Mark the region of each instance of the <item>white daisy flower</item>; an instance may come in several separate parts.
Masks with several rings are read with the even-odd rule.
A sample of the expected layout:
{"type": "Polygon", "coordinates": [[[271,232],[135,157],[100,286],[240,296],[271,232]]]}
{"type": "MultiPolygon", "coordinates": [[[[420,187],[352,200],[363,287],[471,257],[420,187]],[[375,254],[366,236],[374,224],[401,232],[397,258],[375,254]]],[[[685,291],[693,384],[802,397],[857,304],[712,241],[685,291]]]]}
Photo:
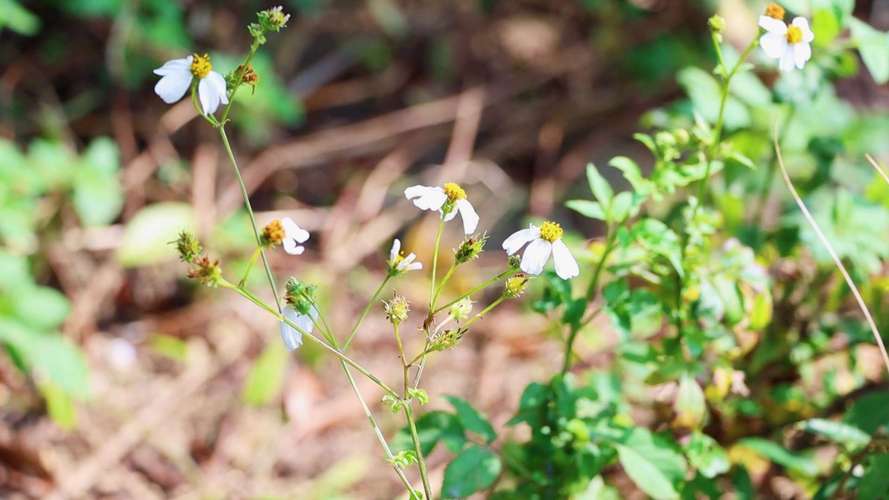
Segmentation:
{"type": "Polygon", "coordinates": [[[413,252],[405,256],[400,252],[401,248],[401,243],[399,239],[395,239],[390,250],[390,258],[388,262],[391,274],[399,274],[404,272],[418,270],[422,269],[422,263],[418,262],[415,262],[416,256],[413,252]]]}
{"type": "Polygon", "coordinates": [[[502,246],[509,256],[514,254],[527,244],[520,265],[522,271],[531,275],[537,275],[541,273],[551,254],[557,275],[563,279],[570,279],[579,275],[579,269],[578,264],[561,238],[564,232],[558,223],[547,221],[538,228],[532,224],[527,228],[515,232],[504,241],[502,246]]]}
{"type": "Polygon", "coordinates": [[[796,17],[788,27],[783,20],[772,17],[767,14],[759,18],[759,26],[767,31],[760,39],[760,45],[767,57],[778,60],[780,70],[785,73],[795,68],[802,69],[807,61],[811,58],[811,43],[814,39],[814,35],[810,28],[807,20],[802,17],[796,17]]]}
{"type": "Polygon", "coordinates": [[[283,247],[288,254],[295,255],[301,255],[306,249],[301,245],[309,239],[310,235],[308,231],[302,228],[289,217],[285,217],[281,219],[284,231],[283,247]]]}
{"type": "Polygon", "coordinates": [[[194,78],[199,79],[197,91],[200,103],[205,114],[209,115],[214,113],[221,104],[228,104],[227,89],[226,82],[222,75],[212,70],[212,66],[208,55],[195,54],[185,58],[170,60],[159,68],[155,69],[154,73],[162,77],[156,84],[154,89],[156,93],[164,102],[171,104],[181,99],[186,93],[191,85],[194,78]]]}
{"type": "MultiPolygon", "coordinates": [[[[310,315],[302,314],[291,307],[286,307],[283,312],[284,317],[291,321],[301,329],[307,333],[311,333],[314,325],[314,321],[318,316],[317,308],[311,307],[310,315]]],[[[300,347],[303,341],[301,332],[295,329],[282,320],[280,323],[280,333],[283,341],[288,350],[292,351],[300,347]]]]}
{"type": "Polygon", "coordinates": [[[473,233],[477,227],[479,221],[479,217],[470,203],[466,198],[466,194],[462,187],[455,183],[450,182],[441,187],[416,185],[408,188],[404,191],[406,198],[413,201],[414,205],[422,210],[438,211],[442,213],[446,222],[452,220],[459,212],[463,221],[465,235],[473,233]]]}

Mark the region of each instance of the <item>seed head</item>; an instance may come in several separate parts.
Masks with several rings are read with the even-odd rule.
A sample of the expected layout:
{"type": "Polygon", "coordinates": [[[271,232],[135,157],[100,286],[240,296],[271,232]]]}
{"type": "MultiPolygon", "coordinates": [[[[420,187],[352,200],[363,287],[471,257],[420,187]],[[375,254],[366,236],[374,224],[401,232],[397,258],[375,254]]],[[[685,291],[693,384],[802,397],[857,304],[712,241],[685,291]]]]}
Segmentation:
{"type": "Polygon", "coordinates": [[[203,249],[199,241],[194,234],[186,231],[180,232],[178,238],[171,244],[175,244],[181,261],[189,263],[193,263],[201,254],[203,249]]]}
{"type": "Polygon", "coordinates": [[[465,239],[455,251],[455,260],[457,264],[462,264],[473,260],[477,258],[483,250],[488,238],[487,234],[485,233],[478,237],[470,236],[465,239]]]}
{"type": "Polygon", "coordinates": [[[384,309],[387,320],[394,325],[397,325],[407,319],[410,309],[409,304],[406,299],[406,298],[396,293],[390,301],[384,301],[384,309]]]}
{"type": "Polygon", "coordinates": [[[473,301],[466,297],[452,305],[449,310],[449,315],[456,321],[461,322],[468,318],[472,311],[472,307],[473,301]]]}
{"type": "Polygon", "coordinates": [[[507,279],[505,285],[503,293],[506,298],[516,298],[520,296],[524,293],[526,285],[529,279],[527,275],[523,274],[518,274],[507,279]]]}
{"type": "Polygon", "coordinates": [[[222,272],[218,260],[210,260],[207,256],[202,256],[193,261],[194,267],[188,272],[187,277],[196,280],[203,285],[210,287],[216,287],[222,279],[222,272]]]}

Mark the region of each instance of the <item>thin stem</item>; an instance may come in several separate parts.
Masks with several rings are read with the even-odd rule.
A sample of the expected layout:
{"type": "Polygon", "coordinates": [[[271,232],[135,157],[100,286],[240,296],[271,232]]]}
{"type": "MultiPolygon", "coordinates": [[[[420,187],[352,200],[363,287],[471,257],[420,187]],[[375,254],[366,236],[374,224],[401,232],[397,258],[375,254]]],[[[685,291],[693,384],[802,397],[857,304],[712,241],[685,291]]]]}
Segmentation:
{"type": "Polygon", "coordinates": [[[455,271],[457,266],[456,260],[454,263],[452,263],[448,270],[442,279],[435,288],[432,296],[430,310],[434,307],[441,292],[445,285],[451,277],[455,271]]]}
{"type": "Polygon", "coordinates": [[[418,467],[423,485],[426,499],[428,500],[432,500],[432,489],[429,482],[427,469],[423,455],[421,445],[411,407],[409,404],[404,404],[404,410],[405,416],[408,422],[418,462],[418,467]]]}
{"type": "Polygon", "coordinates": [[[370,310],[377,301],[384,288],[392,277],[388,273],[382,282],[371,297],[351,330],[350,334],[343,345],[342,350],[346,351],[357,334],[357,333],[370,310]]]}
{"type": "Polygon", "coordinates": [[[882,337],[873,318],[864,300],[842,261],[827,238],[822,231],[797,192],[784,165],[776,131],[773,143],[781,172],[785,183],[799,208],[838,268],[857,302],[871,330],[882,357],[887,373],[889,373],[889,355],[883,342],[882,337]]]}
{"type": "Polygon", "coordinates": [[[396,392],[365,368],[337,349],[313,334],[303,329],[277,311],[260,299],[245,289],[237,287],[230,283],[224,280],[220,285],[233,290],[240,295],[246,298],[259,307],[265,310],[271,314],[278,320],[283,322],[298,332],[320,344],[322,347],[369,379],[390,395],[396,397],[400,397],[396,392]]]}
{"type": "Polygon", "coordinates": [[[409,378],[408,369],[410,365],[407,362],[402,340],[399,331],[399,323],[393,323],[393,329],[400,357],[403,367],[403,398],[407,399],[408,387],[408,380],[409,378]]]}
{"type": "Polygon", "coordinates": [[[242,177],[236,160],[223,125],[216,127],[232,166],[241,190],[245,206],[247,210],[256,241],[263,264],[266,276],[273,294],[277,310],[280,316],[282,310],[276,284],[267,258],[262,248],[262,242],[259,230],[257,225],[247,189],[242,177]]]}
{"type": "Polygon", "coordinates": [[[433,310],[432,315],[434,315],[452,306],[461,300],[474,294],[503,279],[507,278],[519,271],[511,268],[492,277],[466,292],[455,299],[433,310]]]}
{"type": "MultiPolygon", "coordinates": [[[[617,230],[610,230],[607,239],[605,249],[595,268],[593,276],[587,290],[585,297],[587,304],[594,298],[598,290],[598,285],[605,265],[609,256],[616,246],[616,240],[617,230]]],[[[567,373],[571,366],[573,358],[573,347],[580,329],[588,322],[586,321],[572,325],[565,346],[565,351],[561,373],[563,375],[567,373]]],[[[588,319],[591,320],[594,314],[588,319]]]]}
{"type": "Polygon", "coordinates": [[[494,301],[483,309],[478,313],[461,325],[462,328],[468,328],[472,324],[480,319],[489,312],[499,305],[506,299],[506,295],[502,295],[494,301]]]}
{"type": "Polygon", "coordinates": [[[259,256],[260,250],[261,247],[257,247],[252,254],[248,262],[247,266],[241,279],[239,282],[239,286],[243,287],[247,281],[249,275],[259,256]]]}
{"type": "Polygon", "coordinates": [[[431,280],[430,301],[428,310],[431,311],[435,310],[436,287],[437,263],[441,239],[445,224],[444,215],[442,213],[434,240],[434,247],[432,261],[431,280]]]}

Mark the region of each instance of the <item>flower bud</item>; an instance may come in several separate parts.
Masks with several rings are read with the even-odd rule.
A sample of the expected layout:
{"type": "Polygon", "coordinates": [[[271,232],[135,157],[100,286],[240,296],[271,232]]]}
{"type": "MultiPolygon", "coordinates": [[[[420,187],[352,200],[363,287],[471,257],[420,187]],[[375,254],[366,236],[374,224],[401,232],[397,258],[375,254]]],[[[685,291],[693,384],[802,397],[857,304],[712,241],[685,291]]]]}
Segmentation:
{"type": "Polygon", "coordinates": [[[182,231],[175,242],[173,242],[176,246],[181,261],[189,263],[193,263],[202,253],[203,249],[200,243],[194,234],[186,231],[182,231]]]}
{"type": "Polygon", "coordinates": [[[524,292],[528,279],[527,275],[519,274],[509,278],[506,281],[503,294],[506,298],[515,298],[521,296],[524,292]]]}
{"type": "Polygon", "coordinates": [[[311,314],[316,288],[316,286],[303,283],[295,278],[290,277],[285,286],[286,290],[285,297],[286,302],[298,312],[304,315],[311,314]]]}
{"type": "Polygon", "coordinates": [[[521,257],[518,255],[513,255],[508,257],[508,265],[511,269],[515,269],[516,270],[520,269],[521,261],[521,257]]]}
{"type": "Polygon", "coordinates": [[[488,238],[487,234],[485,233],[478,237],[469,237],[465,239],[455,251],[455,260],[458,265],[471,261],[477,258],[483,250],[488,238]]]}
{"type": "Polygon", "coordinates": [[[222,279],[222,272],[218,260],[210,260],[207,256],[203,256],[194,260],[194,267],[187,274],[188,278],[197,280],[200,283],[209,287],[214,287],[218,286],[222,279]]]}
{"type": "Polygon", "coordinates": [[[384,309],[387,320],[391,322],[393,325],[397,325],[407,319],[410,309],[409,304],[405,297],[395,294],[392,299],[388,301],[384,301],[384,309]]]}
{"type": "Polygon", "coordinates": [[[450,307],[449,314],[455,321],[461,322],[468,318],[472,311],[472,307],[473,301],[467,297],[458,301],[450,307]]]}
{"type": "Polygon", "coordinates": [[[779,5],[775,3],[769,3],[764,11],[764,15],[775,19],[783,21],[785,16],[785,12],[784,8],[779,5]]]}
{"type": "Polygon", "coordinates": [[[725,30],[726,26],[726,22],[724,18],[717,14],[715,14],[709,18],[708,23],[710,28],[713,33],[717,34],[721,34],[725,30]]]}
{"type": "Polygon", "coordinates": [[[262,11],[257,14],[260,24],[266,32],[277,32],[285,27],[290,18],[290,14],[283,14],[283,6],[278,6],[262,11]]]}
{"type": "Polygon", "coordinates": [[[455,329],[451,329],[440,332],[432,336],[429,340],[429,350],[434,351],[443,351],[454,347],[460,341],[467,330],[463,328],[459,328],[455,329]]]}

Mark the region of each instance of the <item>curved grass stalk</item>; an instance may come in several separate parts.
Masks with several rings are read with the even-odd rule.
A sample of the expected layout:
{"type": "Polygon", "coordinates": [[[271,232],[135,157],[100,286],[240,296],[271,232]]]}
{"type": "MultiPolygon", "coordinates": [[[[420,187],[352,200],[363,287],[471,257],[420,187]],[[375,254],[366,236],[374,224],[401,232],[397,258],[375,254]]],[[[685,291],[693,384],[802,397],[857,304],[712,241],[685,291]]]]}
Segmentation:
{"type": "MultiPolygon", "coordinates": [[[[810,225],[836,265],[850,289],[862,312],[871,330],[882,357],[887,373],[889,373],[889,356],[877,326],[861,294],[829,240],[822,231],[797,192],[785,167],[776,130],[773,143],[779,168],[782,174],[783,179],[805,219],[810,225]]],[[[874,163],[876,169],[882,173],[881,169],[874,163]]]]}

